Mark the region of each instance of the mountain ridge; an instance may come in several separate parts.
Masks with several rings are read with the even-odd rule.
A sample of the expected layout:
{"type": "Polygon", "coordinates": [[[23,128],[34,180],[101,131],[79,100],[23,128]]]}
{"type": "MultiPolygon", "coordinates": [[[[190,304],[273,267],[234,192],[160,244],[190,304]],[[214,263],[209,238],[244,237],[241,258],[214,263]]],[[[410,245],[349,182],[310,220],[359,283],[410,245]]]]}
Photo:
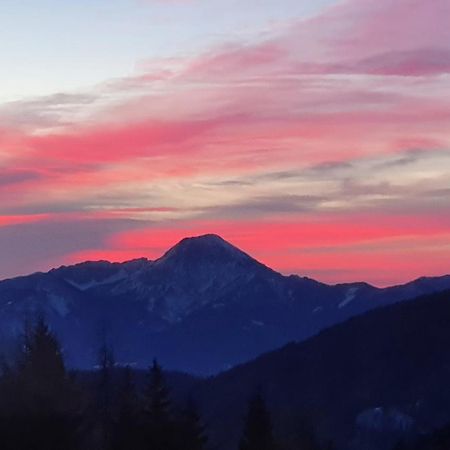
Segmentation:
{"type": "Polygon", "coordinates": [[[362,280],[345,282],[331,283],[324,282],[313,278],[295,273],[283,274],[268,266],[226,240],[219,235],[212,233],[190,236],[183,238],[172,246],[159,257],[155,259],[150,259],[144,256],[122,261],[112,261],[105,259],[80,261],[72,264],[65,264],[45,270],[0,279],[0,283],[6,281],[18,279],[40,274],[47,274],[58,271],[62,269],[73,268],[89,265],[105,264],[111,266],[123,266],[140,263],[145,263],[152,264],[162,260],[181,246],[193,242],[199,242],[204,243],[212,240],[216,242],[220,242],[235,250],[239,254],[243,255],[262,266],[284,277],[297,277],[301,279],[310,280],[329,286],[334,286],[365,285],[377,289],[388,289],[428,280],[432,280],[450,277],[450,273],[444,273],[441,275],[423,275],[403,283],[401,282],[386,286],[379,286],[362,280]]]}
{"type": "Polygon", "coordinates": [[[385,288],[377,288],[366,283],[325,284],[307,277],[285,276],[266,266],[218,236],[212,234],[183,239],[156,260],[141,258],[121,263],[112,263],[104,261],[79,263],[0,282],[0,342],[6,342],[19,334],[27,317],[43,313],[62,340],[72,366],[83,368],[93,367],[99,343],[100,330],[107,330],[108,338],[115,349],[118,361],[144,367],[156,355],[166,367],[198,374],[211,374],[240,363],[292,340],[301,341],[330,326],[374,308],[450,287],[450,276],[419,279],[406,284],[385,288]]]}

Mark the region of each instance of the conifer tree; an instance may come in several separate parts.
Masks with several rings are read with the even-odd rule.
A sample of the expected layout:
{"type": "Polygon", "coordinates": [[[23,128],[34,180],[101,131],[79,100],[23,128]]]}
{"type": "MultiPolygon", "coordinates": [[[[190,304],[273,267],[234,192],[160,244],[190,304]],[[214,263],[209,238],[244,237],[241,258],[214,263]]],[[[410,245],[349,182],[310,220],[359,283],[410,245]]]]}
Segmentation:
{"type": "Polygon", "coordinates": [[[239,446],[239,450],[275,450],[276,448],[272,431],[272,425],[270,415],[266,407],[265,401],[260,391],[254,397],[250,399],[242,437],[239,446]]]}
{"type": "Polygon", "coordinates": [[[196,406],[192,398],[189,398],[186,406],[182,412],[180,423],[180,430],[179,434],[181,438],[181,442],[179,448],[183,448],[185,450],[204,450],[208,439],[205,433],[205,429],[201,421],[201,419],[196,406]]]}
{"type": "Polygon", "coordinates": [[[165,378],[161,367],[155,359],[149,370],[149,375],[148,382],[145,393],[145,414],[146,418],[145,422],[146,428],[145,432],[147,439],[148,448],[152,450],[170,450],[174,448],[174,423],[171,416],[171,407],[169,395],[169,391],[166,385],[165,378]]]}
{"type": "Polygon", "coordinates": [[[100,431],[100,441],[99,445],[102,450],[110,449],[112,444],[113,424],[113,408],[114,394],[113,371],[115,364],[113,351],[110,346],[108,346],[105,339],[100,349],[98,357],[99,361],[99,379],[97,389],[97,402],[96,406],[100,431]]]}
{"type": "Polygon", "coordinates": [[[118,413],[117,422],[115,426],[114,441],[113,450],[127,450],[131,448],[134,450],[139,448],[138,409],[138,400],[132,372],[129,366],[127,366],[124,371],[123,376],[118,395],[118,413]]]}
{"type": "Polygon", "coordinates": [[[66,371],[62,352],[56,336],[52,333],[41,316],[34,326],[28,326],[25,333],[24,342],[20,359],[16,366],[4,371],[3,388],[9,391],[8,418],[1,421],[7,425],[2,429],[2,449],[27,450],[48,450],[73,449],[76,443],[77,415],[78,411],[74,385],[66,371]]]}
{"type": "Polygon", "coordinates": [[[26,331],[21,367],[19,367],[19,376],[22,378],[23,386],[30,394],[29,401],[34,401],[34,405],[28,405],[33,408],[37,408],[41,414],[43,409],[61,408],[67,400],[63,394],[68,394],[69,382],[60,346],[56,336],[52,333],[42,317],[39,317],[35,326],[26,331]]]}

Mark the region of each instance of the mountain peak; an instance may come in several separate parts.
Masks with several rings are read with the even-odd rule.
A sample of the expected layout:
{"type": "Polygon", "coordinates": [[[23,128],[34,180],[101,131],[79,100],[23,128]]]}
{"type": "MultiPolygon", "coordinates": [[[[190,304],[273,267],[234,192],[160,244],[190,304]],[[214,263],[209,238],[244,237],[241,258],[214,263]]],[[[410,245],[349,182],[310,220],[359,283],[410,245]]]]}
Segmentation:
{"type": "Polygon", "coordinates": [[[184,238],[176,245],[186,245],[195,246],[199,245],[204,246],[214,246],[231,247],[235,248],[234,246],[225,240],[219,235],[210,233],[211,234],[207,234],[189,237],[184,238]]]}
{"type": "Polygon", "coordinates": [[[203,261],[207,260],[216,262],[228,260],[252,260],[251,257],[216,234],[206,234],[204,235],[189,237],[183,239],[165,253],[157,262],[167,262],[171,261],[181,263],[184,261],[189,263],[203,261]]]}

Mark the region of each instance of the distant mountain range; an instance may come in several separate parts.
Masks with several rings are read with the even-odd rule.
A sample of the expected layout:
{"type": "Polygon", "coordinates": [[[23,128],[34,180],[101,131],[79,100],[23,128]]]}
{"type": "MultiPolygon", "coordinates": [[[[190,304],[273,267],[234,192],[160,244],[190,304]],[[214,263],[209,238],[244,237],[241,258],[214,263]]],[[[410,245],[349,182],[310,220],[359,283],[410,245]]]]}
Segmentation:
{"type": "Polygon", "coordinates": [[[155,355],[166,368],[201,374],[216,373],[293,341],[302,341],[326,328],[372,309],[450,288],[450,276],[418,279],[404,285],[380,289],[365,283],[330,285],[297,276],[284,276],[265,266],[216,235],[185,238],[156,261],[140,259],[122,263],[88,262],[0,282],[0,340],[5,350],[22,331],[26,320],[42,313],[62,341],[67,360],[72,367],[89,368],[95,365],[97,351],[105,337],[112,344],[118,362],[144,368],[155,355]]]}
{"type": "Polygon", "coordinates": [[[450,423],[450,289],[410,301],[388,306],[351,319],[324,331],[302,343],[291,343],[280,349],[263,355],[252,361],[204,381],[197,386],[195,395],[211,431],[212,444],[219,450],[237,448],[248,399],[257,389],[263,392],[273,417],[275,432],[286,448],[307,448],[296,443],[301,430],[313,430],[322,443],[333,440],[336,449],[355,450],[392,450],[397,442],[411,440],[450,423]]]}

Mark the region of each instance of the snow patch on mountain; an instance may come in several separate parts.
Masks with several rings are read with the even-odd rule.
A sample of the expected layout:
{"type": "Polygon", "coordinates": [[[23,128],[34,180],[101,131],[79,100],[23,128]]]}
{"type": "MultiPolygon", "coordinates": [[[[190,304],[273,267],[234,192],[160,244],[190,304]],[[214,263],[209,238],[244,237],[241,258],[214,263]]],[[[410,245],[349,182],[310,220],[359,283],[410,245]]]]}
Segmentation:
{"type": "Polygon", "coordinates": [[[342,308],[349,304],[351,301],[355,299],[357,291],[358,291],[358,287],[352,287],[348,289],[343,300],[338,304],[338,308],[342,308]]]}
{"type": "Polygon", "coordinates": [[[123,270],[119,270],[117,273],[100,281],[94,279],[83,283],[79,283],[69,279],[65,279],[65,281],[74,287],[82,291],[86,291],[95,287],[102,286],[120,281],[126,278],[128,274],[123,270]]]}

